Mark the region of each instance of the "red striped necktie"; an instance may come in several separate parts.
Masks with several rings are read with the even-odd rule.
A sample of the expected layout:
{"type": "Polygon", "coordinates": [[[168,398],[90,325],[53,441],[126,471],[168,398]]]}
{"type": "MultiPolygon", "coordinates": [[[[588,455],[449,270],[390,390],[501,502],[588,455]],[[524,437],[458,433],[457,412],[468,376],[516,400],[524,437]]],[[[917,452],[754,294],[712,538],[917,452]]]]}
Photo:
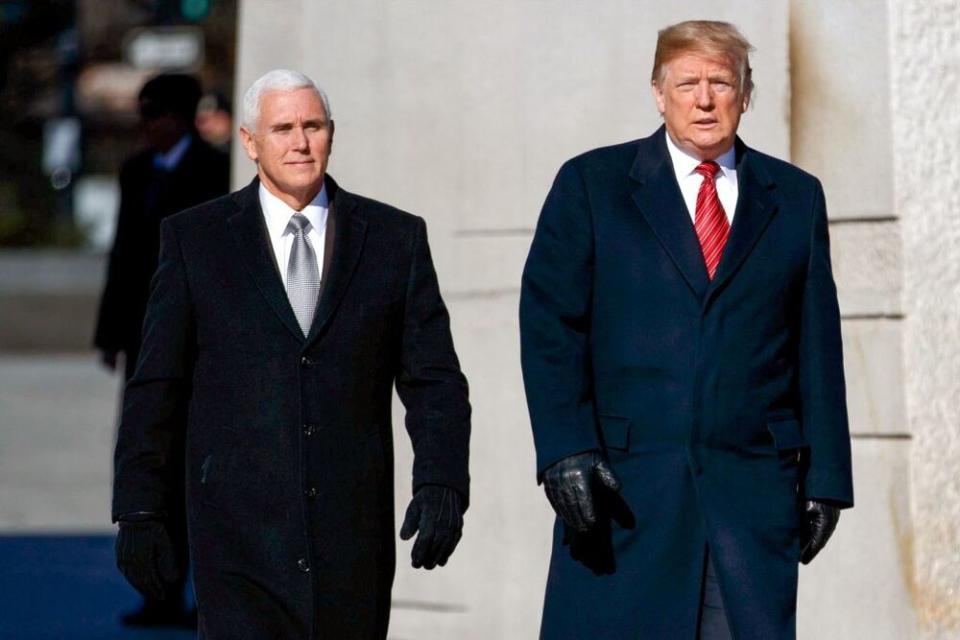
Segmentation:
{"type": "Polygon", "coordinates": [[[704,161],[698,165],[695,171],[704,177],[697,196],[695,216],[695,230],[698,237],[710,280],[714,278],[726,242],[729,234],[730,226],[726,215],[717,193],[715,178],[720,169],[719,165],[712,161],[704,161]]]}

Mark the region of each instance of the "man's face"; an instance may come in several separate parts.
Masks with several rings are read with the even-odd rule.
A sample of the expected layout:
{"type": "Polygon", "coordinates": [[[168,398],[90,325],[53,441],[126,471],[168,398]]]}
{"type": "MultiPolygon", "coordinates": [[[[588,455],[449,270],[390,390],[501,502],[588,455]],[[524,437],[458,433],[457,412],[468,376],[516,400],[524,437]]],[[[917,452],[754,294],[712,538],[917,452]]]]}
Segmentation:
{"type": "Polygon", "coordinates": [[[302,209],[321,189],[332,145],[334,125],[327,115],[320,97],[313,89],[305,88],[291,91],[274,90],[261,95],[259,116],[253,132],[241,126],[241,139],[248,156],[258,164],[258,175],[268,189],[296,210],[302,209]]]}
{"type": "Polygon", "coordinates": [[[229,112],[221,109],[205,109],[197,112],[195,120],[195,127],[202,138],[208,142],[215,145],[221,145],[229,142],[232,134],[232,118],[229,112]]]}
{"type": "Polygon", "coordinates": [[[677,56],[665,64],[662,80],[653,84],[653,93],[668,132],[675,143],[688,153],[703,160],[714,159],[733,145],[741,114],[746,110],[749,98],[743,94],[738,75],[726,59],[692,52],[677,56]]]}
{"type": "Polygon", "coordinates": [[[148,100],[141,100],[139,105],[140,117],[140,129],[148,146],[155,151],[166,152],[176,144],[180,138],[189,131],[189,126],[178,116],[148,100]]]}

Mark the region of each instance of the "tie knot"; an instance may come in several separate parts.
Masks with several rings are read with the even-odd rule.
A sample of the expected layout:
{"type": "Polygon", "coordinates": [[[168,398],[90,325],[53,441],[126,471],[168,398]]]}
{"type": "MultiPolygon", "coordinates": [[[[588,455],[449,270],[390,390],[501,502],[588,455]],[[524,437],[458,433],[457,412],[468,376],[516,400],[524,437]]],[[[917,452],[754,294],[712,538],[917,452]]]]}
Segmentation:
{"type": "Polygon", "coordinates": [[[294,213],[287,226],[287,231],[294,233],[308,233],[311,228],[311,224],[307,218],[301,213],[294,213]]]}
{"type": "Polygon", "coordinates": [[[719,165],[713,161],[703,161],[694,170],[705,178],[714,178],[720,169],[719,165]]]}

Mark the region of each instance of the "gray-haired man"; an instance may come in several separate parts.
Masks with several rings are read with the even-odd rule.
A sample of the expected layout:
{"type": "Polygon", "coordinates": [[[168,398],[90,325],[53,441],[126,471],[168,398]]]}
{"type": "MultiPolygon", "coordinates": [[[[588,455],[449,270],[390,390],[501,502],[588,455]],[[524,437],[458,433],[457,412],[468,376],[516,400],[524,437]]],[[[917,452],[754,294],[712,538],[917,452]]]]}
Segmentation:
{"type": "Polygon", "coordinates": [[[117,448],[113,516],[121,522],[117,563],[137,589],[161,594],[172,575],[164,517],[183,496],[173,493],[172,461],[186,453],[186,500],[201,636],[211,638],[385,638],[395,564],[391,398],[394,383],[406,409],[406,424],[414,447],[413,496],[401,534],[405,539],[420,531],[412,552],[413,565],[429,569],[444,564],[458,542],[468,498],[467,464],[470,408],[429,251],[424,220],[343,190],[325,173],[334,131],[327,97],[308,77],[279,69],[260,78],[246,93],[241,140],[259,175],[243,190],[174,216],[163,224],[160,264],[154,280],[137,371],[128,388],[117,448]]]}

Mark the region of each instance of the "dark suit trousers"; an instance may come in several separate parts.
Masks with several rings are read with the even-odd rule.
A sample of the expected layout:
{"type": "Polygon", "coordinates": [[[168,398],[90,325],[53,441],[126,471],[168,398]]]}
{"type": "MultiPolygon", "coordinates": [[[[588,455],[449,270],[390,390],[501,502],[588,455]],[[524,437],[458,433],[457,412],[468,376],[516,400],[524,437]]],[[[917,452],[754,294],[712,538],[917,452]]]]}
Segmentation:
{"type": "Polygon", "coordinates": [[[732,636],[728,624],[717,577],[709,552],[709,547],[705,553],[703,578],[702,583],[700,605],[698,615],[698,640],[731,640],[732,636]]]}

